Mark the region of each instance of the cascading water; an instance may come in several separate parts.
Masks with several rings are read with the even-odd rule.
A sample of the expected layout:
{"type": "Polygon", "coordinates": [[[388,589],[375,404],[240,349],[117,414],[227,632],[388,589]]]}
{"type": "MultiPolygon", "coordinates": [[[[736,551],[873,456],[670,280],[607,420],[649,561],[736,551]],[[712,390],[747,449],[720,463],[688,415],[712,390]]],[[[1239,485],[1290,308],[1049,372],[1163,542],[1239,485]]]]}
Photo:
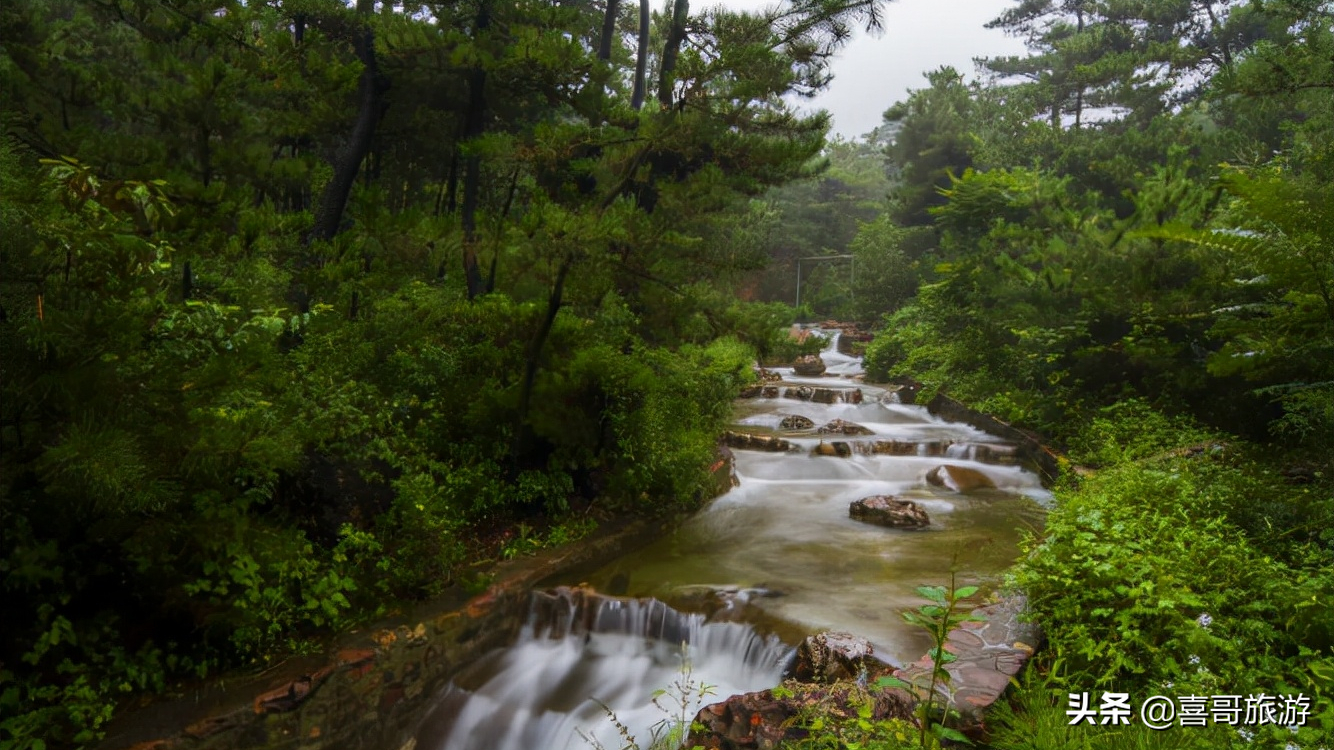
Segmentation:
{"type": "Polygon", "coordinates": [[[540,595],[516,645],[488,657],[454,680],[418,733],[417,747],[444,750],[570,750],[595,747],[595,742],[610,749],[623,747],[619,732],[608,711],[646,747],[656,725],[664,729],[683,713],[687,721],[707,702],[777,684],[794,651],[773,636],[762,637],[746,624],[706,621],[703,615],[678,612],[657,600],[619,600],[577,596],[558,596],[553,603],[540,595]],[[655,691],[667,689],[655,706],[655,691]],[[709,686],[708,695],[699,695],[702,686],[709,686]]]}
{"type": "Polygon", "coordinates": [[[795,448],[787,453],[736,451],[738,486],[661,539],[582,578],[601,590],[622,589],[648,599],[556,605],[538,598],[533,617],[515,646],[488,656],[455,679],[417,735],[417,750],[570,750],[595,746],[588,736],[610,748],[623,746],[616,727],[607,719],[604,703],[645,747],[653,726],[668,716],[652,703],[653,694],[682,680],[682,642],[686,642],[693,682],[713,685],[717,698],[772,686],[780,680],[790,649],[774,638],[761,638],[751,626],[722,619],[759,623],[793,643],[806,634],[825,629],[847,630],[871,639],[879,657],[898,664],[917,659],[929,646],[924,636],[905,625],[898,613],[921,603],[914,590],[918,584],[944,582],[954,568],[962,585],[992,578],[1014,561],[1023,529],[1040,526],[1047,494],[1034,474],[1012,463],[1013,448],[970,426],[942,421],[918,406],[898,403],[895,393],[853,381],[862,373],[862,360],[836,351],[837,333],[821,356],[827,366],[824,377],[799,377],[780,367],[787,397],[744,400],[737,408],[738,430],[782,436],[795,448]],[[928,512],[932,524],[926,531],[905,531],[866,525],[848,517],[849,502],[883,493],[913,500],[928,512]],[[967,471],[984,480],[981,488],[962,488],[928,478],[943,465],[967,471]],[[870,435],[821,434],[815,429],[836,419],[861,425],[870,435]],[[719,600],[720,591],[726,606],[710,618],[671,610],[663,601],[688,609],[719,600]],[[786,416],[807,417],[816,428],[789,431],[781,426],[786,416]],[[817,455],[820,444],[837,441],[849,447],[836,456],[817,455]]]}

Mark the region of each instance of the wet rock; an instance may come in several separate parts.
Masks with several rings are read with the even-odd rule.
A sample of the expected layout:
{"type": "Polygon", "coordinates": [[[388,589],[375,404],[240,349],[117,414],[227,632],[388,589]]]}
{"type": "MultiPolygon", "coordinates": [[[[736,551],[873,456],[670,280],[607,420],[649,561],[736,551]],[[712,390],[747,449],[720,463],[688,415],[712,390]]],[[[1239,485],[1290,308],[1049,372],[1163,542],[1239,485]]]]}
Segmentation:
{"type": "Polygon", "coordinates": [[[782,377],[781,374],[771,371],[763,367],[758,367],[755,372],[758,378],[761,382],[774,382],[781,381],[782,377]]]}
{"type": "Polygon", "coordinates": [[[992,464],[1013,464],[1018,462],[1019,458],[1017,446],[1002,444],[981,443],[969,445],[966,450],[966,456],[972,460],[992,464]]]}
{"type": "Polygon", "coordinates": [[[835,419],[819,428],[818,432],[824,434],[863,435],[869,435],[874,434],[871,430],[861,425],[839,419],[835,419]]]}
{"type": "Polygon", "coordinates": [[[794,373],[799,376],[808,377],[822,376],[826,370],[826,366],[822,358],[818,355],[804,355],[796,360],[793,365],[794,373]]]}
{"type": "MultiPolygon", "coordinates": [[[[938,685],[945,700],[950,700],[953,708],[961,712],[965,722],[962,728],[966,731],[977,725],[985,708],[991,705],[1002,695],[1013,676],[1017,675],[1042,640],[1042,633],[1036,624],[1024,621],[1023,614],[1028,604],[1023,596],[1014,596],[973,610],[971,620],[962,623],[948,633],[945,649],[956,657],[945,667],[951,676],[948,689],[938,685]]],[[[894,676],[924,691],[931,680],[932,662],[929,655],[894,672],[894,676]]]]}
{"type": "Polygon", "coordinates": [[[982,472],[972,468],[948,464],[934,467],[926,476],[926,481],[933,486],[946,488],[957,492],[964,493],[980,489],[992,489],[996,487],[994,481],[988,476],[982,472]]]}
{"type": "Polygon", "coordinates": [[[880,664],[873,659],[873,647],[867,639],[844,632],[827,631],[807,637],[799,647],[792,677],[801,682],[828,684],[841,680],[855,679],[863,673],[868,673],[880,664]]]}
{"type": "Polygon", "coordinates": [[[871,444],[871,453],[882,455],[907,456],[945,456],[953,442],[946,440],[920,441],[878,440],[871,444]]]}
{"type": "Polygon", "coordinates": [[[815,711],[854,720],[860,717],[862,706],[869,702],[869,719],[876,722],[895,718],[913,722],[914,700],[903,691],[891,690],[869,693],[847,682],[831,686],[806,684],[789,681],[783,685],[782,697],[775,697],[773,689],[734,696],[701,709],[695,718],[690,735],[686,738],[685,747],[699,747],[711,750],[769,750],[785,743],[803,739],[810,734],[794,721],[802,711],[815,711]]]}
{"type": "Polygon", "coordinates": [[[805,430],[810,429],[815,426],[813,420],[801,415],[786,415],[779,424],[783,429],[792,430],[805,430]]]}
{"type": "Polygon", "coordinates": [[[787,440],[778,437],[728,431],[723,434],[723,441],[727,446],[738,449],[753,450],[773,452],[784,452],[790,450],[792,446],[787,440]]]}
{"type": "Polygon", "coordinates": [[[860,499],[851,503],[849,507],[849,514],[851,518],[871,524],[894,528],[920,529],[929,525],[929,519],[925,511],[914,502],[885,495],[878,495],[860,499]]]}
{"type": "Polygon", "coordinates": [[[751,399],[760,397],[763,391],[762,386],[755,385],[743,388],[738,395],[741,399],[751,399]]]}
{"type": "Polygon", "coordinates": [[[849,443],[841,441],[828,442],[822,441],[812,450],[812,455],[822,456],[843,457],[847,457],[851,456],[853,452],[849,443]]]}
{"type": "Polygon", "coordinates": [[[839,390],[828,388],[815,388],[812,392],[810,400],[817,403],[831,404],[836,403],[842,400],[842,394],[839,390]]]}
{"type": "Polygon", "coordinates": [[[783,397],[796,400],[811,401],[816,389],[810,386],[787,387],[783,392],[783,397]]]}
{"type": "Polygon", "coordinates": [[[846,403],[853,404],[861,404],[864,399],[864,392],[859,388],[846,391],[843,395],[843,399],[846,403]]]}
{"type": "Polygon", "coordinates": [[[772,399],[773,398],[778,398],[780,394],[780,390],[779,386],[773,385],[767,385],[762,387],[761,396],[764,398],[772,399]]]}

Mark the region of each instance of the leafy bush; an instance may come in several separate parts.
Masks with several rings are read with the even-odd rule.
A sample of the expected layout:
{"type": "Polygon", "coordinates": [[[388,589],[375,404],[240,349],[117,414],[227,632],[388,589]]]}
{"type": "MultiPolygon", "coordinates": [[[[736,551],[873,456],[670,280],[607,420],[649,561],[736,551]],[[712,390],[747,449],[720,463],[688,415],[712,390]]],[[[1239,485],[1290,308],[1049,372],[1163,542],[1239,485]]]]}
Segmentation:
{"type": "MultiPolygon", "coordinates": [[[[1031,539],[1011,581],[1028,593],[1034,617],[1048,631],[1050,662],[1058,666],[1051,686],[1058,690],[1110,689],[1144,696],[1169,690],[1179,694],[1304,693],[1317,699],[1314,719],[1298,738],[1314,738],[1334,724],[1329,681],[1322,664],[1334,664],[1334,595],[1334,546],[1303,522],[1311,519],[1321,528],[1334,519],[1334,502],[1326,498],[1327,489],[1288,485],[1266,464],[1247,458],[1237,441],[1195,443],[1207,434],[1135,402],[1104,412],[1077,442],[1086,457],[1106,466],[1091,477],[1062,487],[1042,538],[1031,539]]],[[[1014,721],[1043,721],[1041,705],[1014,721]]],[[[1094,738],[1089,747],[1119,746],[1094,738]]]]}

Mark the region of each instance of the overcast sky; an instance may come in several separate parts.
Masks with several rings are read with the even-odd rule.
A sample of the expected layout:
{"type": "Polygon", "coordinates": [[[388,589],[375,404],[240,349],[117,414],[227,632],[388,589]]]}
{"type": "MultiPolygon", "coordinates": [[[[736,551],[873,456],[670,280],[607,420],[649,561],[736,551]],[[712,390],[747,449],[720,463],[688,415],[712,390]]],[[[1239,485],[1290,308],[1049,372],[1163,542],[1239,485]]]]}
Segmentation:
{"type": "MultiPolygon", "coordinates": [[[[882,112],[906,95],[907,89],[924,87],[923,73],[950,64],[971,79],[975,78],[973,58],[1024,53],[1022,41],[982,26],[1013,4],[1015,0],[895,0],[885,7],[885,30],[878,38],[861,33],[841,51],[833,66],[834,80],[828,89],[811,102],[814,107],[827,109],[833,114],[833,131],[851,139],[880,125],[882,112]]],[[[775,0],[722,0],[720,4],[737,9],[757,9],[773,5],[775,0]]],[[[704,7],[719,4],[718,0],[696,0],[691,6],[704,7]]]]}

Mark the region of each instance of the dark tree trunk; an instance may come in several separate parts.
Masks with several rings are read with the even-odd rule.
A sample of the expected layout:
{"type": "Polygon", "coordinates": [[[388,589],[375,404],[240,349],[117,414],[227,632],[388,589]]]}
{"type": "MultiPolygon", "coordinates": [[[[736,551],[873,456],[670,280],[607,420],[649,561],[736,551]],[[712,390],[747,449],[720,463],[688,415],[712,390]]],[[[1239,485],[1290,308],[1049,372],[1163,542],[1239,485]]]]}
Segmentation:
{"type": "Polygon", "coordinates": [[[364,27],[356,41],[356,54],[364,65],[359,84],[359,105],[358,116],[351,135],[343,147],[338,150],[333,162],[333,174],[321,197],[309,239],[330,241],[339,231],[346,203],[362,163],[371,150],[377,125],[383,113],[384,95],[389,87],[388,80],[380,73],[374,48],[374,33],[369,27],[364,27]]]}
{"type": "MultiPolygon", "coordinates": [[[[472,299],[485,292],[485,283],[481,275],[477,252],[476,214],[480,197],[481,157],[474,154],[467,157],[464,164],[462,210],[463,246],[463,264],[468,297],[472,299]]],[[[464,141],[479,137],[484,131],[486,70],[479,64],[472,69],[469,81],[469,100],[464,123],[464,141]]],[[[476,20],[476,34],[480,38],[491,25],[489,1],[485,0],[479,4],[476,20]]]]}
{"type": "Polygon", "coordinates": [[[614,37],[616,33],[616,23],[620,5],[620,0],[607,0],[607,6],[603,22],[598,53],[598,59],[605,61],[610,61],[614,37]]]}
{"type": "Polygon", "coordinates": [[[638,44],[632,101],[633,108],[639,110],[642,106],[646,91],[646,74],[650,35],[650,13],[649,0],[640,0],[638,44]]]}
{"type": "Polygon", "coordinates": [[[453,214],[457,209],[457,192],[459,173],[459,151],[457,142],[451,152],[447,175],[435,208],[435,213],[438,217],[442,211],[442,203],[444,213],[453,214]]]}
{"type": "Polygon", "coordinates": [[[559,269],[553,286],[549,293],[546,313],[526,352],[524,373],[521,385],[518,413],[519,424],[515,434],[515,443],[513,455],[516,461],[520,461],[531,441],[531,428],[528,421],[536,375],[540,369],[541,355],[563,302],[563,286],[575,260],[574,253],[565,256],[559,269]]]}
{"type": "Polygon", "coordinates": [[[688,0],[674,0],[672,20],[664,48],[659,84],[658,99],[664,108],[670,108],[673,103],[674,74],[680,47],[684,40],[689,9],[688,0]]]}

